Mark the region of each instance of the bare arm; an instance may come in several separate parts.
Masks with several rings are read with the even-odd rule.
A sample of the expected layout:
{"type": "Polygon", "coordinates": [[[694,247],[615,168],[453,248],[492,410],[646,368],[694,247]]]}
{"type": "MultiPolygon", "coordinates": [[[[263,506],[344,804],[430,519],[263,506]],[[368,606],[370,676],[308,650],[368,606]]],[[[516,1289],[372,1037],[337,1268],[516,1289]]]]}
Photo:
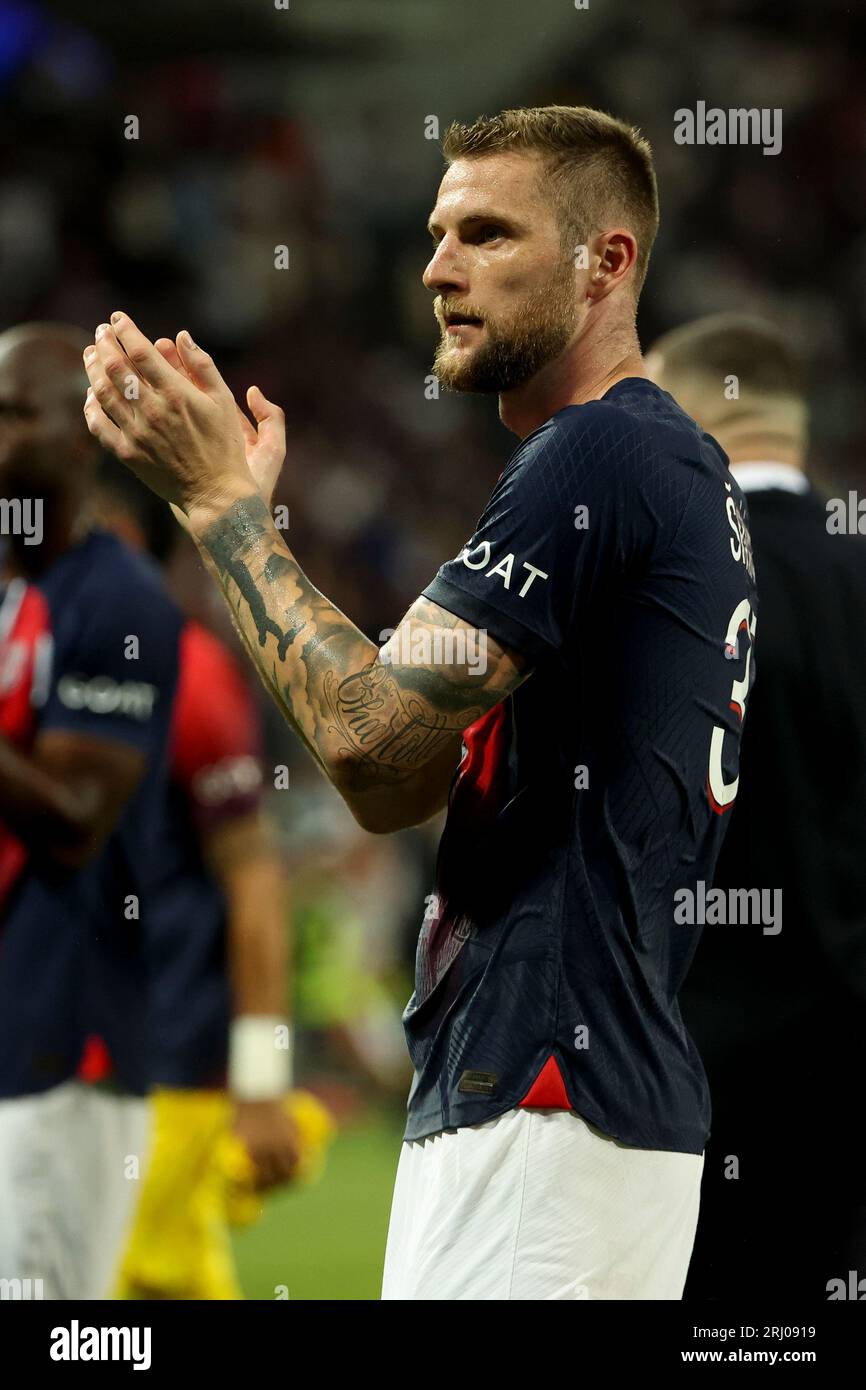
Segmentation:
{"type": "MultiPolygon", "coordinates": [[[[286,882],[280,859],[262,813],[256,812],[228,820],[204,837],[204,854],[222,889],[226,905],[227,939],[232,1018],[286,1018],[290,948],[286,908],[286,882]]],[[[234,1129],[244,1142],[255,1166],[257,1187],[262,1191],[291,1180],[301,1153],[300,1140],[281,1096],[253,1100],[240,1098],[235,1101],[234,1129]]]]}
{"type": "Polygon", "coordinates": [[[204,854],[222,889],[226,904],[229,971],[233,1014],[283,1015],[286,1011],[289,963],[285,876],[280,859],[262,815],[257,812],[223,822],[205,837],[204,854]]]}
{"type": "MultiPolygon", "coordinates": [[[[453,776],[460,757],[461,735],[455,733],[428,762],[401,780],[398,799],[393,796],[393,786],[370,787],[365,791],[362,825],[373,833],[387,833],[423,823],[445,808],[453,776]]],[[[263,681],[287,722],[306,745],[324,774],[328,775],[317,750],[304,739],[291,708],[287,705],[278,683],[269,681],[260,667],[263,681]]],[[[257,640],[252,640],[239,614],[240,605],[234,606],[226,594],[228,605],[235,629],[254,665],[260,666],[257,640]]],[[[216,565],[204,543],[197,541],[197,549],[206,568],[219,585],[223,585],[216,565]]],[[[185,530],[190,531],[185,516],[178,516],[185,530]]]]}
{"type": "MultiPolygon", "coordinates": [[[[463,731],[513,691],[530,673],[530,663],[430,601],[419,597],[382,653],[309,581],[277,531],[250,468],[257,449],[249,444],[235,401],[210,358],[181,334],[175,348],[185,376],[120,312],[113,327],[101,326],[84,359],[92,387],[84,411],[91,431],[157,493],[185,512],[189,531],[210,557],[217,579],[261,675],[291,724],[362,826],[371,830],[395,829],[425,818],[443,802],[446,777],[454,770],[463,731]],[[133,400],[125,390],[131,368],[140,378],[140,393],[133,400]],[[485,653],[484,665],[459,658],[464,646],[485,653]]],[[[260,436],[277,418],[277,409],[256,396],[260,436]]]]}
{"type": "Polygon", "coordinates": [[[526,662],[428,599],[418,598],[382,652],[309,582],[280,536],[262,499],[248,493],[225,505],[218,516],[206,511],[191,514],[191,529],[205,552],[260,674],[309,750],[365,828],[376,831],[391,830],[426,819],[443,805],[458,758],[463,731],[507,695],[530,673],[526,662]],[[466,661],[466,652],[484,653],[486,663],[466,661]]]}

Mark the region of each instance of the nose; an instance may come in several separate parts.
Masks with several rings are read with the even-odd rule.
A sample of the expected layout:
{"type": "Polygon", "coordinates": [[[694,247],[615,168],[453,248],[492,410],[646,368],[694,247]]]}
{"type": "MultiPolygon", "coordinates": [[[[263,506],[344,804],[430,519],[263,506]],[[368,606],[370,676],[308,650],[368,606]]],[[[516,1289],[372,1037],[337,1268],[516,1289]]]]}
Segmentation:
{"type": "Polygon", "coordinates": [[[438,244],[422,276],[422,282],[428,290],[442,294],[452,291],[466,293],[468,289],[468,278],[461,264],[458,246],[447,233],[438,244]]]}

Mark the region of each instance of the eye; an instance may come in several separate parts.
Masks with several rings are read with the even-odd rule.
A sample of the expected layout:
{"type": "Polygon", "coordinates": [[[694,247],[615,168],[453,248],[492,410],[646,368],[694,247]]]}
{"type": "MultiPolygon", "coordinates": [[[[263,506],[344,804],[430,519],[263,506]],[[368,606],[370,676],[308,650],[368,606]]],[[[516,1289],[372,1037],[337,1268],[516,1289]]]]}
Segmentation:
{"type": "Polygon", "coordinates": [[[504,235],[504,229],[494,224],[486,224],[479,229],[477,239],[481,242],[498,239],[504,235]]]}

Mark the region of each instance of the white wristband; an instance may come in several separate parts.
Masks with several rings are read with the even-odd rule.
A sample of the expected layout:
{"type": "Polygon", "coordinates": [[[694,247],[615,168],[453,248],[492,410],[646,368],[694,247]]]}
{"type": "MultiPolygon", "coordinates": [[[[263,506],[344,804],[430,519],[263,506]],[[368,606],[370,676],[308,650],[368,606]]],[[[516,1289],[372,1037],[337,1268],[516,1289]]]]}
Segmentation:
{"type": "Polygon", "coordinates": [[[229,1046],[228,1089],[239,1100],[267,1100],[280,1098],[292,1085],[293,1029],[286,1019],[279,1016],[253,1015],[241,1015],[231,1020],[229,1046]]]}

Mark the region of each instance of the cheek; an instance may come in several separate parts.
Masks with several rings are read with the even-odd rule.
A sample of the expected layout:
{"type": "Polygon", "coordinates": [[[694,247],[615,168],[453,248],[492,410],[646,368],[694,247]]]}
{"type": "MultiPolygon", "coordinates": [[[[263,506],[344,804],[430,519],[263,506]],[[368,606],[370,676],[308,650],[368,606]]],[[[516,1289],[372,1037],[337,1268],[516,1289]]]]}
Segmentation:
{"type": "Polygon", "coordinates": [[[528,265],[523,259],[503,263],[497,280],[505,302],[512,306],[536,302],[557,289],[567,277],[573,282],[574,272],[570,264],[566,265],[560,260],[555,262],[546,258],[543,262],[528,265]]]}
{"type": "Polygon", "coordinates": [[[540,282],[537,277],[520,274],[514,271],[502,278],[499,295],[495,299],[491,316],[491,324],[498,324],[510,330],[524,322],[527,315],[535,317],[548,292],[547,286],[540,282]]]}

